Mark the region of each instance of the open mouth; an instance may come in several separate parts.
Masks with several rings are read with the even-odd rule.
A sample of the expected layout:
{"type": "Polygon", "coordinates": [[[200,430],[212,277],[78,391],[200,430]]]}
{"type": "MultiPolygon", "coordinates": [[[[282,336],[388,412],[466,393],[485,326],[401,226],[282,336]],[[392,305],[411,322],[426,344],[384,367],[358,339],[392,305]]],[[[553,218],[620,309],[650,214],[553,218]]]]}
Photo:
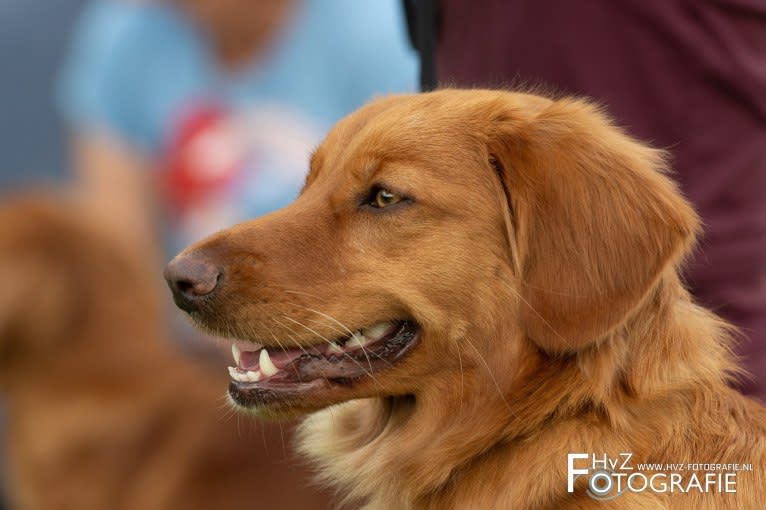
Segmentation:
{"type": "Polygon", "coordinates": [[[229,394],[236,403],[244,407],[254,407],[263,406],[298,397],[307,392],[329,386],[349,386],[361,378],[372,376],[375,372],[390,367],[410,351],[417,341],[419,329],[415,321],[404,320],[389,322],[380,322],[323,344],[298,348],[286,348],[248,344],[247,350],[243,350],[240,343],[232,343],[232,352],[236,365],[228,368],[232,380],[229,386],[229,394]]]}

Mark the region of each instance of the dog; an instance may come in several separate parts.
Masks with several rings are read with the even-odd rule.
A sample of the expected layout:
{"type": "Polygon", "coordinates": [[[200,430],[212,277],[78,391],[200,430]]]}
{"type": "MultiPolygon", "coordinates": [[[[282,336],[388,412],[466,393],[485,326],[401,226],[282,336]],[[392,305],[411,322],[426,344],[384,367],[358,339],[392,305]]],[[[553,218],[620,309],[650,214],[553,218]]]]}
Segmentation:
{"type": "MultiPolygon", "coordinates": [[[[329,496],[309,487],[307,471],[284,454],[282,429],[279,425],[244,424],[222,409],[226,376],[210,369],[209,363],[187,356],[169,339],[167,306],[156,277],[156,268],[141,249],[127,250],[79,200],[45,192],[10,199],[0,206],[0,381],[7,416],[5,485],[12,508],[23,510],[187,509],[327,508],[329,496]]],[[[291,427],[284,425],[284,435],[289,437],[291,427]]]]}
{"type": "Polygon", "coordinates": [[[695,304],[677,274],[700,229],[699,219],[667,174],[666,155],[627,136],[598,106],[579,98],[549,98],[520,92],[448,89],[430,93],[380,98],[340,121],[313,154],[303,190],[293,204],[275,213],[226,229],[185,249],[164,270],[176,303],[201,328],[231,338],[234,356],[228,395],[236,406],[262,416],[281,417],[306,414],[297,448],[313,462],[322,481],[343,492],[350,503],[372,509],[766,509],[766,410],[733,390],[727,385],[740,374],[730,349],[733,328],[695,304]]]}

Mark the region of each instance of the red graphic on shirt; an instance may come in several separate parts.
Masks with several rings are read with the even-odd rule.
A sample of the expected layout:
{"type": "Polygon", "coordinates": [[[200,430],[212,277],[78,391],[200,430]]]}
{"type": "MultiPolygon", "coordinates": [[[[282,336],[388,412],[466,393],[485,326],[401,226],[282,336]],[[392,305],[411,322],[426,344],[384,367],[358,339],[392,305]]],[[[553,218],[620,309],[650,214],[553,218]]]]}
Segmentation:
{"type": "Polygon", "coordinates": [[[222,195],[242,166],[244,156],[225,110],[211,105],[202,105],[189,109],[187,114],[182,115],[166,152],[165,170],[163,174],[166,197],[172,211],[180,216],[199,205],[222,195]]]}

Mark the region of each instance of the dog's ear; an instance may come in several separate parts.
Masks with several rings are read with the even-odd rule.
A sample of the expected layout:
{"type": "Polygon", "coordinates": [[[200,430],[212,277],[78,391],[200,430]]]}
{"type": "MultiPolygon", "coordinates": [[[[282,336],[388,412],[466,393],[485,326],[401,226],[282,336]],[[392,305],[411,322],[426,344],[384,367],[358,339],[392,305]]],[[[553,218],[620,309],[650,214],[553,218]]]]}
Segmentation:
{"type": "Polygon", "coordinates": [[[509,106],[494,116],[489,137],[489,150],[506,191],[514,221],[520,260],[521,321],[529,337],[544,349],[556,352],[576,350],[599,340],[618,328],[642,302],[666,269],[674,270],[680,259],[689,249],[699,228],[698,216],[678,192],[674,183],[663,174],[665,166],[662,152],[644,146],[625,134],[594,106],[584,101],[566,99],[554,102],[531,114],[509,106]]]}

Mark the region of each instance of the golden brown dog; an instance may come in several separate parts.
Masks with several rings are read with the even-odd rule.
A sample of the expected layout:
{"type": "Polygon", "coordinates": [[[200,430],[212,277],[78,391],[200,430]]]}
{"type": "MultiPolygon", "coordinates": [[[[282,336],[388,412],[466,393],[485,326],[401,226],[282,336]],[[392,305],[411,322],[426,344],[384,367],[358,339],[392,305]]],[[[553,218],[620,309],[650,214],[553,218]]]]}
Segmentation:
{"type": "Polygon", "coordinates": [[[729,327],[695,304],[679,280],[677,269],[700,227],[696,215],[664,173],[663,155],[631,139],[590,103],[574,99],[552,100],[522,93],[448,90],[378,100],[340,121],[314,154],[304,190],[291,207],[223,231],[185,250],[165,270],[177,303],[202,327],[235,339],[229,394],[237,405],[271,417],[318,411],[304,422],[300,449],[316,463],[322,480],[339,488],[356,504],[378,509],[766,509],[766,411],[726,386],[737,370],[729,350],[729,327]]]}
{"type": "Polygon", "coordinates": [[[287,508],[327,508],[326,497],[307,487],[305,473],[284,454],[280,426],[240,423],[221,409],[224,378],[186,357],[167,340],[165,308],[155,285],[156,271],[140,250],[128,251],[74,203],[42,196],[15,200],[0,207],[0,383],[8,416],[6,472],[11,508],[22,510],[157,510],[287,508]]]}

